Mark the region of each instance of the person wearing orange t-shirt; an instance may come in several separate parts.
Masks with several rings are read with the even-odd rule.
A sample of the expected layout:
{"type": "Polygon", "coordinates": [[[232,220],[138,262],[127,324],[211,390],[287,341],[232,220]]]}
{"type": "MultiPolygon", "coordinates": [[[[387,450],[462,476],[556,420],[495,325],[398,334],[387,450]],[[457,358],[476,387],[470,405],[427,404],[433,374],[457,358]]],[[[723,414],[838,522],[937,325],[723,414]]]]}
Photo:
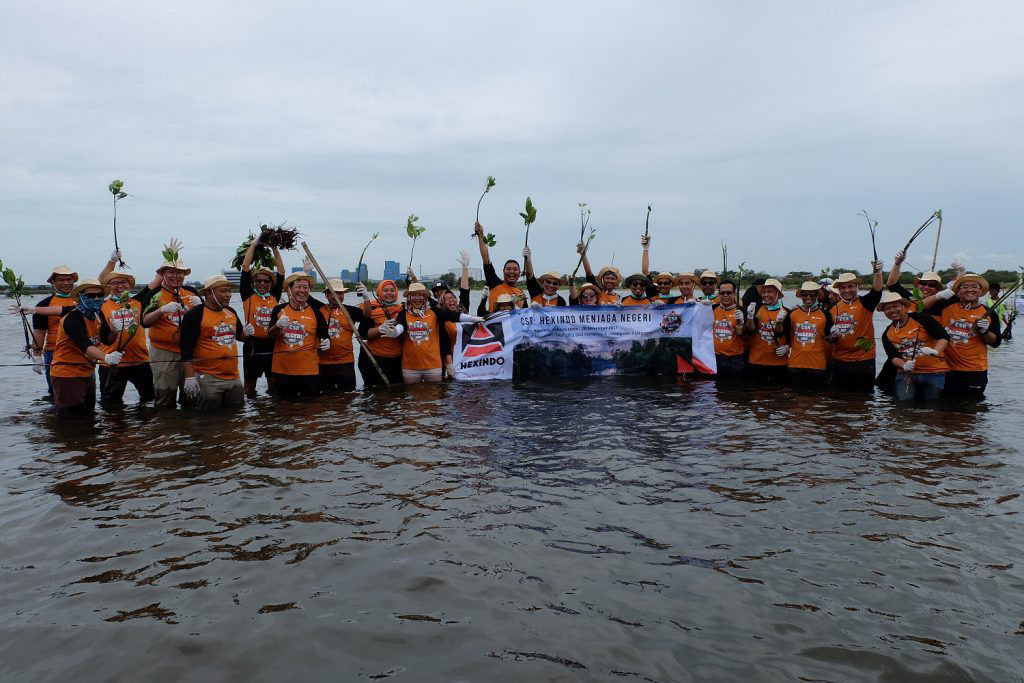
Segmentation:
{"type": "Polygon", "coordinates": [[[780,384],[786,382],[787,374],[789,344],[783,338],[782,325],[789,311],[780,303],[783,295],[781,283],[775,279],[767,279],[764,284],[758,286],[760,302],[751,302],[746,312],[746,330],[751,339],[749,356],[747,366],[747,375],[755,381],[773,384],[780,384]]]}
{"type": "Polygon", "coordinates": [[[401,305],[398,301],[398,288],[393,280],[382,280],[375,290],[375,298],[372,302],[365,286],[361,283],[356,284],[356,295],[363,299],[363,321],[359,324],[358,331],[360,335],[366,342],[366,347],[360,350],[358,366],[365,388],[371,388],[383,384],[377,366],[382,371],[390,384],[400,384],[404,381],[402,373],[402,344],[395,326],[395,318],[401,310],[401,305]],[[367,347],[377,363],[376,368],[365,351],[367,347]]]}
{"type": "Polygon", "coordinates": [[[833,344],[833,380],[838,388],[868,392],[873,391],[875,382],[875,334],[873,315],[883,292],[882,261],[873,261],[872,290],[862,297],[858,295],[860,280],[854,273],[842,273],[835,281],[833,285],[839,294],[839,301],[829,308],[834,323],[829,341],[833,344]]]}
{"type": "Polygon", "coordinates": [[[643,273],[635,273],[626,278],[624,282],[625,286],[630,289],[630,293],[620,299],[620,305],[625,306],[650,305],[651,301],[646,297],[646,290],[649,284],[648,278],[643,273]]]}
{"type": "Polygon", "coordinates": [[[801,299],[801,305],[791,310],[782,322],[782,334],[789,342],[788,365],[788,380],[796,387],[821,386],[827,381],[828,345],[827,338],[831,331],[832,319],[828,309],[820,306],[821,285],[813,281],[805,281],[795,295],[801,299]]]}
{"type": "Polygon", "coordinates": [[[698,282],[696,276],[690,272],[683,272],[675,277],[674,283],[681,294],[677,298],[676,303],[684,303],[695,300],[694,294],[694,290],[698,282]]]}
{"type": "Polygon", "coordinates": [[[915,302],[895,292],[887,292],[882,295],[879,306],[887,318],[892,321],[882,334],[882,344],[887,356],[897,371],[893,383],[892,391],[898,401],[919,400],[935,400],[940,397],[945,381],[948,365],[944,355],[950,339],[941,324],[931,315],[916,312],[915,302]]]}
{"type": "Polygon", "coordinates": [[[569,289],[570,301],[570,306],[596,306],[600,305],[599,299],[600,295],[600,288],[589,282],[585,282],[577,291],[573,282],[570,279],[569,289]]]}
{"type": "MultiPolygon", "coordinates": [[[[60,315],[55,316],[34,313],[32,318],[33,340],[33,361],[37,369],[41,366],[47,382],[48,394],[53,395],[50,368],[60,324],[60,315]]],[[[35,308],[58,307],[72,307],[77,304],[70,294],[79,278],[78,274],[65,265],[53,266],[52,272],[47,281],[53,287],[53,293],[36,304],[35,308]]]]}
{"type": "Polygon", "coordinates": [[[150,355],[156,406],[171,408],[184,398],[183,390],[185,378],[181,361],[179,334],[180,319],[186,311],[202,304],[197,291],[191,287],[183,285],[184,279],[191,271],[180,258],[181,243],[174,238],[164,248],[165,259],[155,272],[160,278],[159,288],[145,291],[142,301],[142,327],[147,328],[150,345],[150,355]]]}
{"type": "Polygon", "coordinates": [[[240,407],[244,401],[244,393],[238,370],[238,349],[236,340],[249,338],[255,332],[252,323],[243,324],[236,311],[229,305],[232,293],[230,283],[222,274],[207,278],[199,292],[204,299],[203,305],[192,308],[181,319],[180,342],[185,380],[184,388],[185,396],[203,410],[240,407]]]}
{"type": "Polygon", "coordinates": [[[146,403],[155,399],[152,370],[149,363],[149,350],[145,331],[140,324],[142,307],[141,300],[149,288],[144,288],[138,294],[130,295],[135,285],[135,278],[128,273],[112,270],[101,274],[100,281],[110,287],[110,293],[103,305],[102,312],[115,337],[113,344],[102,346],[103,352],[120,351],[124,354],[122,361],[116,368],[109,368],[104,365],[99,366],[100,398],[102,404],[114,404],[122,402],[125,390],[129,381],[138,393],[140,403],[146,403]]]}
{"type": "Polygon", "coordinates": [[[267,379],[267,394],[274,394],[272,364],[274,343],[269,334],[271,313],[281,300],[285,270],[281,254],[276,246],[271,247],[276,271],[266,267],[261,267],[252,272],[252,262],[263,235],[262,231],[248,247],[241,264],[239,291],[246,322],[253,325],[255,334],[243,343],[243,377],[246,396],[255,396],[258,379],[264,375],[267,379]]]}
{"type": "Polygon", "coordinates": [[[284,280],[284,289],[288,295],[288,301],[275,307],[272,312],[270,335],[275,341],[272,369],[274,374],[276,395],[283,398],[309,397],[319,393],[319,352],[328,350],[331,346],[326,319],[322,311],[323,304],[310,298],[312,279],[307,272],[295,272],[284,280]]]}
{"type": "Polygon", "coordinates": [[[491,262],[483,228],[481,224],[475,222],[474,231],[478,240],[479,248],[483,263],[483,268],[486,284],[489,289],[487,307],[488,312],[494,312],[496,308],[496,301],[499,296],[507,293],[512,299],[515,307],[525,307],[527,303],[527,297],[517,284],[521,274],[521,270],[518,261],[511,259],[505,262],[503,269],[503,277],[499,278],[491,262]]]}
{"type": "Polygon", "coordinates": [[[988,347],[999,347],[1002,340],[999,316],[981,303],[981,298],[988,289],[988,281],[979,275],[968,273],[956,279],[951,287],[925,299],[923,303],[926,312],[937,317],[949,337],[949,343],[945,355],[949,367],[942,396],[954,399],[979,399],[983,397],[988,377],[988,347]]]}
{"type": "Polygon", "coordinates": [[[437,382],[442,381],[442,370],[444,359],[451,354],[449,336],[443,325],[444,322],[478,323],[483,322],[483,318],[429,306],[427,288],[419,282],[410,283],[406,293],[406,306],[395,318],[394,329],[402,343],[402,359],[403,379],[404,383],[437,382]]]}
{"type": "Polygon", "coordinates": [[[329,283],[330,287],[325,286],[323,290],[328,302],[327,308],[322,310],[327,321],[330,344],[326,350],[320,351],[319,358],[320,390],[324,393],[332,393],[340,391],[354,391],[356,387],[353,336],[355,332],[353,324],[357,325],[363,322],[364,316],[361,308],[344,304],[344,294],[349,291],[341,279],[331,279],[329,283]],[[344,313],[330,294],[330,288],[336,293],[344,309],[344,313]]]}
{"type": "Polygon", "coordinates": [[[556,292],[561,284],[561,274],[551,271],[544,273],[539,278],[535,278],[531,257],[531,251],[528,247],[523,249],[527,290],[530,296],[530,306],[537,307],[560,306],[567,306],[566,301],[556,292]]]}
{"type": "Polygon", "coordinates": [[[94,375],[95,363],[99,361],[115,367],[123,358],[119,351],[104,352],[100,345],[112,343],[113,335],[101,313],[104,299],[110,289],[95,279],[82,279],[67,295],[76,302],[75,309],[60,318],[51,366],[51,376],[53,387],[53,398],[57,415],[66,418],[88,418],[95,414],[96,393],[94,375]]]}
{"type": "Polygon", "coordinates": [[[713,306],[712,332],[717,368],[716,379],[734,379],[742,377],[745,372],[745,347],[743,339],[745,331],[745,318],[742,310],[738,307],[736,297],[736,284],[731,280],[726,279],[719,283],[717,302],[713,306]]]}

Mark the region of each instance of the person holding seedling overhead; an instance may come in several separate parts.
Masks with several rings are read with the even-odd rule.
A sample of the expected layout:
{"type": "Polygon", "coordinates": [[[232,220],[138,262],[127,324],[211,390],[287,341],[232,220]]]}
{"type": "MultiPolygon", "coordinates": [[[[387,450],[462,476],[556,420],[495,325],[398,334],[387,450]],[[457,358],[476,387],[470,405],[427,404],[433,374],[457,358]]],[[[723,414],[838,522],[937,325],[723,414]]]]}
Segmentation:
{"type": "Polygon", "coordinates": [[[784,383],[787,378],[787,370],[789,345],[784,342],[782,325],[789,311],[781,303],[783,292],[781,283],[775,279],[767,279],[764,284],[758,286],[760,302],[753,302],[748,305],[745,325],[751,341],[747,369],[748,376],[753,380],[775,385],[784,383]]]}
{"type": "Polygon", "coordinates": [[[795,294],[802,302],[784,318],[782,325],[782,334],[790,343],[788,362],[788,380],[796,386],[823,386],[827,379],[828,345],[827,338],[831,331],[832,319],[828,308],[823,308],[820,304],[821,285],[813,281],[805,281],[795,294]]]}
{"type": "Polygon", "coordinates": [[[842,273],[835,281],[834,285],[841,299],[829,309],[834,321],[829,341],[833,344],[833,380],[838,388],[859,391],[872,391],[875,383],[875,331],[872,317],[883,292],[882,261],[872,261],[872,290],[861,298],[858,293],[861,281],[853,272],[842,273]]]}
{"type": "Polygon", "coordinates": [[[307,272],[296,272],[285,278],[283,285],[288,294],[288,302],[276,305],[271,314],[270,336],[275,342],[272,369],[275,379],[276,395],[283,398],[310,397],[320,393],[318,352],[328,350],[332,344],[328,334],[328,324],[322,312],[323,303],[313,302],[310,297],[312,278],[307,272]]]}
{"type": "Polygon", "coordinates": [[[53,353],[51,373],[55,406],[58,417],[71,418],[87,418],[95,414],[96,393],[94,374],[95,362],[100,361],[114,367],[123,359],[120,351],[104,352],[100,345],[113,343],[114,335],[101,313],[105,296],[110,289],[97,280],[88,278],[80,281],[78,285],[68,292],[68,297],[77,302],[74,309],[58,321],[58,330],[53,353]]]}
{"type": "Polygon", "coordinates": [[[561,275],[553,271],[545,272],[539,279],[535,278],[530,249],[526,247],[523,251],[527,290],[530,296],[530,305],[536,307],[559,306],[567,306],[566,302],[557,292],[561,282],[561,275]]]}
{"type": "MultiPolygon", "coordinates": [[[[398,301],[398,288],[393,280],[383,280],[377,285],[375,299],[372,303],[368,292],[362,282],[356,285],[357,295],[363,299],[362,309],[364,318],[358,329],[360,336],[367,341],[367,346],[390,384],[400,384],[404,381],[402,371],[402,342],[399,337],[395,319],[401,309],[401,305],[398,301]]],[[[382,384],[379,374],[367,355],[361,352],[358,363],[360,373],[366,389],[382,384]]]]}
{"type": "Polygon", "coordinates": [[[185,312],[203,304],[196,290],[183,284],[184,279],[191,271],[180,258],[181,242],[172,238],[162,252],[164,260],[155,272],[160,278],[159,288],[145,291],[142,301],[142,327],[149,328],[150,356],[154,385],[156,407],[174,407],[183,395],[184,377],[180,351],[180,321],[185,312]]]}
{"type": "MultiPolygon", "coordinates": [[[[33,314],[32,323],[34,341],[32,354],[37,359],[41,354],[49,395],[53,394],[50,367],[54,352],[61,319],[59,315],[55,316],[40,314],[33,314]]],[[[51,274],[47,280],[53,290],[52,294],[38,302],[35,308],[54,307],[68,307],[77,305],[71,293],[79,278],[78,273],[65,265],[58,265],[53,267],[51,274]]]]}
{"type": "Polygon", "coordinates": [[[1002,339],[999,320],[995,313],[981,303],[980,298],[988,288],[988,282],[979,275],[969,273],[957,278],[950,289],[944,289],[938,293],[925,299],[923,305],[926,312],[938,317],[950,340],[945,355],[949,366],[943,392],[945,396],[957,399],[967,398],[978,399],[982,398],[987,385],[988,347],[998,347],[1002,339]]]}
{"type": "Polygon", "coordinates": [[[244,390],[247,396],[255,396],[257,381],[262,375],[267,377],[269,395],[274,393],[274,378],[271,370],[274,342],[270,337],[271,313],[280,301],[282,295],[285,269],[280,251],[276,245],[271,245],[276,272],[265,266],[261,266],[252,272],[252,264],[257,248],[262,243],[263,233],[253,239],[244,255],[240,271],[239,290],[246,321],[254,326],[255,333],[243,342],[243,358],[244,390]]]}
{"type": "MultiPolygon", "coordinates": [[[[480,223],[476,223],[474,227],[483,263],[483,269],[487,286],[489,290],[487,308],[488,312],[495,312],[497,298],[503,294],[508,294],[512,299],[514,307],[525,307],[527,298],[517,284],[521,274],[519,263],[513,259],[506,261],[503,268],[503,277],[499,279],[491,261],[483,227],[480,223]]],[[[524,252],[528,254],[528,247],[524,247],[524,252]]]]}
{"type": "Polygon", "coordinates": [[[896,370],[891,390],[899,401],[939,399],[943,389],[948,366],[944,354],[950,339],[940,323],[930,314],[916,312],[916,304],[911,299],[891,291],[883,294],[879,303],[881,310],[891,322],[882,335],[883,349],[896,370]]]}

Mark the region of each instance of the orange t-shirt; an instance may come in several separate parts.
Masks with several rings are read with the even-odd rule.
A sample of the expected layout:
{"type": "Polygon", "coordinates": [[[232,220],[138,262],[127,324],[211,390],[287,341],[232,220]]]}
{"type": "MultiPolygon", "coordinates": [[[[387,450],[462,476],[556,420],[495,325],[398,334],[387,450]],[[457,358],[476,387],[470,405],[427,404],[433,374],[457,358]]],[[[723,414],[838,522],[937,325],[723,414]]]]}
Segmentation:
{"type": "Polygon", "coordinates": [[[116,320],[122,321],[124,326],[120,332],[115,332],[115,338],[114,343],[109,345],[101,344],[100,348],[106,353],[118,350],[120,345],[124,345],[122,350],[123,356],[120,366],[127,366],[149,361],[149,351],[146,339],[146,332],[139,322],[141,318],[141,303],[131,298],[128,303],[131,308],[126,308],[118,301],[109,298],[103,303],[102,313],[110,325],[116,320]],[[135,334],[129,338],[129,326],[133,324],[138,325],[135,334]]]}
{"type": "Polygon", "coordinates": [[[945,353],[950,370],[974,372],[988,371],[988,348],[973,326],[977,320],[988,315],[988,309],[981,305],[968,309],[957,302],[944,307],[939,318],[949,337],[949,343],[945,353]]]}
{"type": "Polygon", "coordinates": [[[495,312],[497,298],[503,294],[508,294],[512,297],[514,307],[524,307],[526,304],[526,296],[520,288],[512,286],[502,283],[491,288],[489,293],[488,304],[488,312],[495,312]]]}
{"type": "Polygon", "coordinates": [[[936,341],[923,326],[912,318],[908,318],[908,323],[898,329],[895,324],[890,324],[884,333],[885,337],[896,349],[904,360],[914,360],[914,368],[911,374],[937,373],[946,372],[949,368],[946,359],[942,356],[925,356],[920,353],[920,348],[924,347],[935,348],[936,341]]]}
{"type": "Polygon", "coordinates": [[[194,347],[193,364],[195,371],[199,374],[205,374],[221,379],[230,380],[239,379],[236,336],[236,331],[239,321],[237,317],[232,311],[225,309],[216,311],[204,306],[199,327],[199,336],[194,347]]]}
{"type": "Polygon", "coordinates": [[[321,351],[319,357],[319,365],[328,365],[348,363],[354,363],[353,338],[354,331],[348,320],[347,316],[339,308],[324,309],[331,311],[327,319],[328,327],[328,334],[331,341],[331,347],[326,351],[321,351]]]}
{"type": "Polygon", "coordinates": [[[860,297],[856,297],[850,304],[840,299],[831,309],[833,320],[832,332],[840,335],[833,348],[834,359],[838,361],[851,362],[875,359],[873,313],[865,308],[861,303],[860,297]],[[865,351],[857,347],[857,339],[864,339],[871,344],[865,351]]]}
{"type": "Polygon", "coordinates": [[[825,312],[818,307],[808,312],[800,307],[796,307],[788,315],[790,334],[789,339],[790,351],[787,365],[791,368],[817,370],[825,370],[826,364],[828,343],[825,338],[825,331],[827,320],[825,312]]]}
{"type": "Polygon", "coordinates": [[[770,312],[766,307],[762,306],[757,311],[754,318],[755,332],[751,335],[749,363],[757,365],[778,366],[785,366],[788,362],[786,357],[778,357],[775,352],[778,347],[774,333],[776,318],[783,308],[770,312]]]}
{"type": "Polygon", "coordinates": [[[619,305],[621,302],[619,296],[613,292],[607,292],[603,290],[598,294],[598,305],[619,305]]]}
{"type": "Polygon", "coordinates": [[[727,356],[738,356],[744,353],[744,345],[743,336],[737,331],[735,316],[736,306],[726,310],[719,305],[715,305],[713,309],[713,317],[712,332],[714,344],[714,350],[716,354],[727,356]]]}
{"type": "MultiPolygon", "coordinates": [[[[96,362],[89,358],[85,354],[65,330],[65,323],[70,315],[81,315],[76,312],[72,312],[62,318],[58,318],[59,323],[50,372],[51,377],[71,378],[92,377],[96,362]]],[[[85,324],[86,333],[92,346],[99,347],[101,322],[98,315],[94,321],[81,316],[85,324]]]]}
{"type": "Polygon", "coordinates": [[[440,328],[439,321],[434,311],[427,307],[422,316],[416,314],[410,309],[405,309],[406,330],[402,337],[402,368],[409,370],[428,370],[441,367],[440,342],[439,338],[440,328]]]}
{"type": "Polygon", "coordinates": [[[319,375],[319,364],[316,314],[312,307],[307,306],[300,311],[286,304],[280,311],[279,315],[286,315],[290,320],[289,325],[275,338],[274,352],[271,369],[275,374],[292,375],[319,375]]]}
{"type": "MultiPolygon", "coordinates": [[[[180,321],[185,312],[163,313],[156,322],[149,326],[148,334],[150,343],[153,347],[174,353],[180,353],[180,340],[179,333],[180,321]]],[[[175,301],[182,304],[186,310],[190,310],[191,306],[187,302],[187,298],[196,294],[182,288],[177,295],[162,287],[154,297],[158,297],[159,301],[158,307],[162,306],[175,301]]]]}
{"type": "Polygon", "coordinates": [[[626,296],[621,298],[620,303],[623,307],[624,306],[650,305],[650,300],[645,297],[638,299],[633,298],[630,294],[626,296]]]}
{"type": "Polygon", "coordinates": [[[531,301],[539,304],[544,307],[550,307],[564,305],[563,300],[558,296],[550,300],[546,300],[543,294],[531,297],[531,301]]]}
{"type": "MultiPolygon", "coordinates": [[[[402,355],[402,338],[390,338],[379,336],[367,340],[367,348],[376,356],[393,358],[402,355]]],[[[371,306],[371,317],[373,322],[372,327],[379,327],[389,319],[382,307],[375,302],[371,306]]],[[[395,319],[402,309],[398,303],[387,308],[391,319],[395,319]]]]}
{"type": "MultiPolygon", "coordinates": [[[[58,315],[56,316],[47,316],[46,322],[47,328],[43,349],[45,351],[54,351],[59,332],[59,328],[62,317],[58,315]]],[[[78,303],[76,299],[55,293],[50,297],[46,306],[59,306],[61,307],[74,306],[78,303]]]]}
{"type": "Polygon", "coordinates": [[[450,339],[450,347],[454,349],[456,341],[457,335],[457,323],[451,322],[445,322],[445,327],[450,339]]]}
{"type": "Polygon", "coordinates": [[[254,327],[253,339],[268,339],[272,311],[279,303],[276,297],[271,294],[263,296],[255,292],[243,302],[247,322],[254,327]]]}

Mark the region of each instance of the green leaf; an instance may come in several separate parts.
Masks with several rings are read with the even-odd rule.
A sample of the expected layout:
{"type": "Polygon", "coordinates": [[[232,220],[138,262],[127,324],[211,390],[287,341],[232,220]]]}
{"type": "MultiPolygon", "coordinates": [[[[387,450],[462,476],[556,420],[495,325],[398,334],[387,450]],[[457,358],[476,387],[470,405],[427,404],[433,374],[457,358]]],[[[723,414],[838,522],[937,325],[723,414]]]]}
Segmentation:
{"type": "Polygon", "coordinates": [[[486,182],[485,192],[489,191],[493,187],[496,185],[494,177],[489,175],[486,182]]]}
{"type": "Polygon", "coordinates": [[[178,252],[172,250],[168,248],[164,248],[161,253],[165,261],[172,263],[176,262],[178,259],[178,252]]]}
{"type": "Polygon", "coordinates": [[[415,240],[426,231],[425,227],[415,225],[415,222],[419,220],[419,217],[414,215],[408,215],[406,228],[407,234],[411,239],[415,240]]]}
{"type": "Polygon", "coordinates": [[[112,195],[116,195],[121,192],[124,185],[123,180],[115,179],[108,185],[108,189],[112,195]]]}
{"type": "Polygon", "coordinates": [[[871,351],[874,347],[874,340],[866,337],[858,337],[855,342],[855,347],[860,350],[865,351],[871,351]]]}
{"type": "Polygon", "coordinates": [[[496,239],[494,233],[487,233],[484,238],[484,241],[487,246],[492,247],[496,245],[496,239]]]}

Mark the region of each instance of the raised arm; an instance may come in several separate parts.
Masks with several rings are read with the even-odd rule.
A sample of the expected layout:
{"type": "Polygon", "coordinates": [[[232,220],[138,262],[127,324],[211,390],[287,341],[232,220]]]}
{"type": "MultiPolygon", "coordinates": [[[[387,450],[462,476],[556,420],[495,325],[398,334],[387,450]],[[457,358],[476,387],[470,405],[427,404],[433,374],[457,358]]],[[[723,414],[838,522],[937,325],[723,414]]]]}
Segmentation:
{"type": "Polygon", "coordinates": [[[649,255],[650,235],[645,236],[641,236],[642,255],[641,264],[641,271],[644,276],[649,276],[649,255]]]}
{"type": "Polygon", "coordinates": [[[891,287],[899,283],[901,272],[901,265],[905,259],[905,254],[902,250],[897,252],[894,258],[893,266],[888,275],[886,282],[886,287],[891,287]]]}
{"type": "Polygon", "coordinates": [[[485,241],[485,236],[483,226],[477,222],[474,226],[474,231],[477,236],[479,248],[483,264],[490,264],[489,250],[485,241]]]}
{"type": "Polygon", "coordinates": [[[593,279],[593,274],[589,260],[587,256],[587,252],[586,245],[581,241],[577,246],[577,251],[581,256],[582,263],[586,277],[588,281],[593,279]]]}
{"type": "Polygon", "coordinates": [[[522,253],[524,261],[524,274],[527,279],[534,277],[534,271],[531,256],[531,251],[528,247],[524,247],[522,253]]]}
{"type": "Polygon", "coordinates": [[[272,246],[272,250],[275,262],[275,266],[277,271],[280,275],[284,276],[285,272],[285,269],[282,257],[279,250],[276,246],[272,246]]]}
{"type": "Polygon", "coordinates": [[[872,261],[873,274],[872,283],[872,289],[877,292],[881,292],[884,286],[882,271],[882,260],[872,261]]]}
{"type": "MultiPolygon", "coordinates": [[[[250,270],[255,250],[259,244],[262,236],[262,235],[254,237],[254,238],[247,249],[241,265],[241,271],[246,272],[250,270]]],[[[280,262],[279,268],[279,272],[283,272],[283,262],[280,262]]],[[[276,253],[275,256],[280,257],[276,253]]]]}

